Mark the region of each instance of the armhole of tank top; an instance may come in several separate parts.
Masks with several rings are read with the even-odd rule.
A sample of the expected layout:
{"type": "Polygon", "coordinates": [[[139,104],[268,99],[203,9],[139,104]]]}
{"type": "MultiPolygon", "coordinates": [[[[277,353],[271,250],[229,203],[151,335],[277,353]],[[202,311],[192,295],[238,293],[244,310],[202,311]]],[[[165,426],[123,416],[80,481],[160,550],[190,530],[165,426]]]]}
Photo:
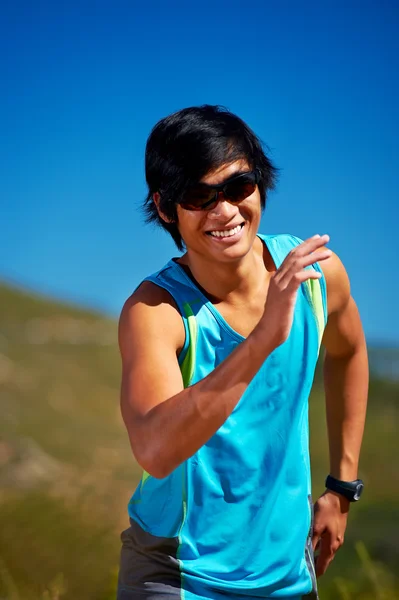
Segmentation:
{"type": "Polygon", "coordinates": [[[160,287],[169,293],[182,319],[185,333],[185,340],[182,348],[178,356],[178,362],[180,367],[181,367],[188,352],[190,344],[190,334],[188,322],[183,309],[178,299],[174,293],[171,286],[155,277],[149,276],[142,281],[148,281],[160,287]]]}

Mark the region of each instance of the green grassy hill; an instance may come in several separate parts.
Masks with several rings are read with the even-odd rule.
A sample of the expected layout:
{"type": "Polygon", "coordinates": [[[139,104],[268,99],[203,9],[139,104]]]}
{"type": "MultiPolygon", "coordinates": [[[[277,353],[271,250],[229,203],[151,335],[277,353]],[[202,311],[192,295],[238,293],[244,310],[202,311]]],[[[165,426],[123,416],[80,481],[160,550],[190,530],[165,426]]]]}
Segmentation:
{"type": "MultiPolygon", "coordinates": [[[[140,476],[140,470],[132,457],[119,412],[119,390],[120,368],[116,339],[116,322],[99,315],[30,295],[3,285],[0,289],[0,565],[0,599],[5,600],[111,600],[114,596],[119,549],[119,533],[127,525],[126,504],[140,476]]],[[[399,384],[392,378],[372,380],[368,421],[362,457],[362,474],[368,486],[364,499],[352,509],[345,546],[339,553],[327,576],[320,581],[321,600],[366,600],[399,598],[399,586],[394,574],[399,572],[399,545],[397,541],[397,525],[399,521],[399,472],[397,468],[399,384]]],[[[319,377],[317,376],[311,400],[311,421],[314,494],[321,493],[328,466],[323,400],[319,377]]],[[[375,350],[373,361],[377,366],[383,351],[375,350]]],[[[399,353],[393,350],[388,359],[397,361],[399,353]]]]}

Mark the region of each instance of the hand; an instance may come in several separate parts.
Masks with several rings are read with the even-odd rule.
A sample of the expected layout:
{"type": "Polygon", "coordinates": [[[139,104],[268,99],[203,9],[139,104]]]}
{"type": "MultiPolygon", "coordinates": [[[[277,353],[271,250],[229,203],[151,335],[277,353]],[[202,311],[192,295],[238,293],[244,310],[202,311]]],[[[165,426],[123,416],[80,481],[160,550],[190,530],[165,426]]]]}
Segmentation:
{"type": "Polygon", "coordinates": [[[314,522],[312,544],[314,550],[319,550],[319,554],[315,559],[316,577],[323,575],[336,553],[343,543],[345,533],[350,502],[345,498],[339,494],[327,490],[319,499],[315,504],[314,511],[314,522]]]}
{"type": "Polygon", "coordinates": [[[333,253],[325,246],[329,240],[329,235],[316,235],[297,246],[291,251],[271,278],[264,313],[260,322],[259,326],[267,331],[268,337],[274,347],[280,346],[288,337],[292,326],[294,310],[298,290],[301,283],[311,279],[317,279],[321,278],[321,273],[313,269],[304,269],[314,263],[328,259],[333,253]]]}

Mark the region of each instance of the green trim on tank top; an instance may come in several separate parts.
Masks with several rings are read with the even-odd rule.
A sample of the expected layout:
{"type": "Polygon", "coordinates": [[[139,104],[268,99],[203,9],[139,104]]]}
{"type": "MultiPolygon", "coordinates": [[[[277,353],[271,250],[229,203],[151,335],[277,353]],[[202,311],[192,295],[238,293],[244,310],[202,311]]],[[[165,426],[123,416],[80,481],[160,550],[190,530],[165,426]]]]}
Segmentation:
{"type": "Polygon", "coordinates": [[[189,303],[187,302],[183,304],[184,316],[186,317],[189,334],[189,343],[188,348],[181,366],[181,370],[183,382],[185,388],[190,385],[194,372],[196,360],[196,351],[198,330],[195,316],[189,303]]]}
{"type": "Polygon", "coordinates": [[[319,280],[307,280],[305,283],[306,287],[309,297],[309,302],[312,308],[317,326],[318,334],[319,350],[320,348],[322,339],[324,331],[326,321],[326,317],[324,311],[322,296],[321,285],[319,280]]]}

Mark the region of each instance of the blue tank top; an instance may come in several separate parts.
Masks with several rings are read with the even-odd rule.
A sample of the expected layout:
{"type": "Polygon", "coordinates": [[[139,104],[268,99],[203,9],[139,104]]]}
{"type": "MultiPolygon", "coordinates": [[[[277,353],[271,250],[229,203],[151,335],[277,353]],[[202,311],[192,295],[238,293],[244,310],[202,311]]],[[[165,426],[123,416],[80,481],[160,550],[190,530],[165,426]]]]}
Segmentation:
{"type": "MultiPolygon", "coordinates": [[[[162,588],[162,577],[186,600],[260,597],[271,599],[317,598],[311,542],[312,514],[308,424],[308,399],[311,389],[321,340],[327,317],[325,279],[302,283],[297,297],[292,328],[288,339],[269,355],[226,421],[205,445],[164,479],[156,479],[145,472],[129,504],[129,513],[132,525],[140,530],[136,538],[137,550],[155,566],[151,575],[151,568],[141,580],[156,591],[162,588]]],[[[146,279],[170,292],[182,316],[186,337],[179,361],[185,388],[203,379],[245,339],[234,331],[177,262],[171,260],[164,268],[146,279]]],[[[278,268],[286,256],[301,240],[291,235],[259,235],[278,268]]],[[[317,263],[311,267],[321,272],[317,263]]]]}

